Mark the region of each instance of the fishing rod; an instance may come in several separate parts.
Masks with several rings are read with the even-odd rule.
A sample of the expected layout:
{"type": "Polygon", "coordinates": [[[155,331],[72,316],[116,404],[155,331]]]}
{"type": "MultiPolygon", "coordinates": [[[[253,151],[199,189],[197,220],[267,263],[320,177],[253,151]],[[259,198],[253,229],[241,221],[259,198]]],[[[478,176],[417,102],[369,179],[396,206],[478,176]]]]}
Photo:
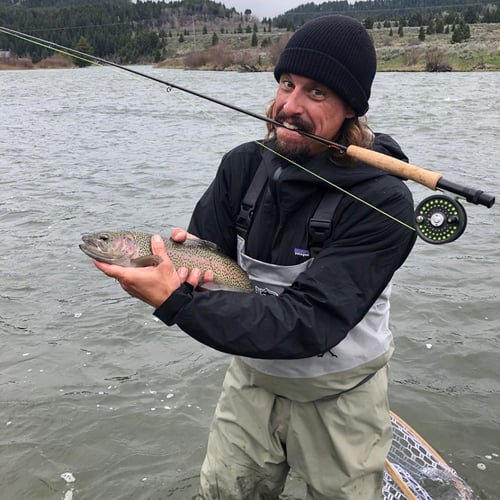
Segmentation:
{"type": "MultiPolygon", "coordinates": [[[[376,151],[353,145],[346,146],[325,138],[297,128],[288,126],[269,117],[245,109],[218,99],[119,64],[72,48],[12,29],[0,26],[0,32],[31,42],[40,44],[55,51],[96,64],[107,65],[166,86],[219,105],[265,122],[276,127],[283,127],[291,129],[303,136],[310,138],[348,156],[352,159],[363,162],[393,175],[419,183],[433,190],[447,191],[464,198],[471,203],[491,208],[495,202],[495,197],[480,190],[460,185],[444,179],[442,174],[419,167],[376,151]]],[[[453,241],[464,232],[467,220],[465,210],[458,200],[444,195],[435,195],[424,200],[417,206],[415,221],[417,234],[426,241],[438,244],[453,241]]]]}

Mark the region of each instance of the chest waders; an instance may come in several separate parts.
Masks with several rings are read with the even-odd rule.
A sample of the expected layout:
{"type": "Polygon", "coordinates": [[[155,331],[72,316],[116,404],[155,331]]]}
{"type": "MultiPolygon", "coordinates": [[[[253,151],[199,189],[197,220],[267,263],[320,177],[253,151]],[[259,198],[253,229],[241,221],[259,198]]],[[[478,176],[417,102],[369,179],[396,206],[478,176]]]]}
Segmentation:
{"type": "MultiPolygon", "coordinates": [[[[338,396],[341,393],[354,389],[368,380],[381,368],[386,365],[393,352],[393,340],[389,325],[389,300],[391,288],[390,282],[362,320],[356,325],[338,345],[320,355],[302,359],[280,360],[259,359],[243,357],[239,358],[249,367],[253,383],[283,397],[303,402],[338,396]]],[[[257,260],[245,254],[245,240],[251,228],[255,208],[268,180],[267,173],[262,164],[258,169],[243,200],[237,222],[238,242],[238,263],[249,275],[256,288],[256,293],[278,295],[295,281],[298,275],[308,269],[332,232],[334,214],[343,196],[341,192],[333,189],[325,192],[315,211],[309,219],[308,228],[308,242],[310,258],[299,264],[288,266],[283,266],[257,260]]]]}
{"type": "MultiPolygon", "coordinates": [[[[387,363],[393,351],[392,335],[388,327],[390,284],[365,316],[338,345],[321,355],[303,359],[275,360],[234,357],[226,374],[210,432],[206,455],[200,475],[200,500],[276,500],[283,491],[290,468],[305,482],[307,500],[350,500],[357,498],[376,500],[381,498],[384,464],[391,442],[391,427],[387,394],[387,363]]],[[[307,222],[308,242],[303,254],[306,260],[296,265],[284,266],[256,260],[245,253],[247,235],[251,228],[255,208],[267,182],[267,170],[260,165],[243,200],[237,223],[238,239],[238,263],[246,270],[259,293],[269,296],[261,299],[274,300],[304,272],[310,267],[332,233],[335,212],[342,197],[341,192],[327,190],[307,222]]]]}

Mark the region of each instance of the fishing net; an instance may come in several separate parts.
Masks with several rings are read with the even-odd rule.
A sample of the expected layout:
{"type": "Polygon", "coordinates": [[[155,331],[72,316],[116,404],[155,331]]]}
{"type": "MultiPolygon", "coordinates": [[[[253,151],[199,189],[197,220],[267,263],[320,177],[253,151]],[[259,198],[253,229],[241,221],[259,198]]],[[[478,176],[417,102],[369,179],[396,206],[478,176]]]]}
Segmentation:
{"type": "Polygon", "coordinates": [[[474,500],[473,491],[422,437],[397,415],[391,412],[391,418],[393,434],[393,443],[387,458],[384,477],[383,496],[384,500],[474,500]]]}

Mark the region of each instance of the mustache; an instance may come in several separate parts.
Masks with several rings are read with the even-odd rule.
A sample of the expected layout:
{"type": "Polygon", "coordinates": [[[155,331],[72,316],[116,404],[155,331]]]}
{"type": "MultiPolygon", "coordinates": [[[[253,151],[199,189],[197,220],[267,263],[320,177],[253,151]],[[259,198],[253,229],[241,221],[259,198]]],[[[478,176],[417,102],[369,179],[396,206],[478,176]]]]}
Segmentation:
{"type": "Polygon", "coordinates": [[[292,125],[300,130],[310,133],[314,133],[314,128],[312,124],[301,119],[300,117],[292,115],[287,115],[287,112],[281,111],[276,115],[275,120],[281,123],[287,122],[287,123],[292,125]]]}

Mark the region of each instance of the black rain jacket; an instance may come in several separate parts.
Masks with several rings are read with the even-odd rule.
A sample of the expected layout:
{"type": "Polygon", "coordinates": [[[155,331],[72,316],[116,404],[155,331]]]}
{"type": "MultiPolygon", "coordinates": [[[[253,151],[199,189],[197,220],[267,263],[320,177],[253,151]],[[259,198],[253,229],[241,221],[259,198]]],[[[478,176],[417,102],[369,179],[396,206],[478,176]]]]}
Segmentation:
{"type": "MultiPolygon", "coordinates": [[[[251,294],[223,291],[192,291],[188,285],[181,286],[153,313],[168,325],[176,324],[185,332],[205,345],[230,354],[267,359],[297,359],[322,354],[337,345],[364,316],[410,253],[416,238],[416,232],[403,224],[413,227],[413,199],[403,180],[362,163],[339,165],[332,163],[326,152],[301,165],[355,196],[344,195],[334,214],[332,233],[308,270],[300,274],[294,283],[279,296],[251,294]]],[[[245,143],[224,155],[215,178],[196,206],[188,230],[199,237],[216,243],[225,254],[236,259],[236,223],[242,200],[261,161],[269,176],[268,183],[255,211],[253,223],[247,236],[246,253],[256,259],[280,265],[294,265],[306,258],[295,253],[295,248],[308,248],[308,223],[325,190],[332,189],[327,183],[270,152],[255,143],[245,143]]],[[[376,134],[373,149],[406,161],[406,157],[393,139],[387,135],[376,134]]]]}

